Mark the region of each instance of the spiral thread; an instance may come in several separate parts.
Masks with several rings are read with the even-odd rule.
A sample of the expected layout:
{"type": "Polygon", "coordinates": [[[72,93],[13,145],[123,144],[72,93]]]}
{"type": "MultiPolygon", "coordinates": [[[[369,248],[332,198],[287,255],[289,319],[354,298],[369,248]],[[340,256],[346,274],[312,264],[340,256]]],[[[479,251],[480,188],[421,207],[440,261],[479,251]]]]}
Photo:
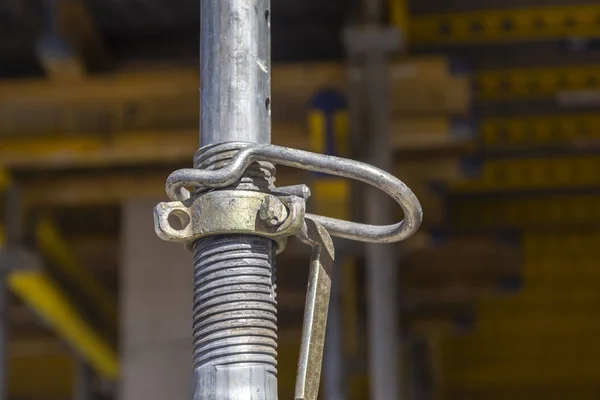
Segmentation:
{"type": "MultiPolygon", "coordinates": [[[[276,246],[273,241],[258,236],[242,235],[221,235],[200,239],[193,244],[194,260],[194,293],[193,314],[194,368],[198,374],[203,367],[228,366],[263,367],[266,372],[277,375],[277,312],[274,259],[276,246]]],[[[271,163],[257,162],[249,166],[242,177],[232,185],[218,190],[247,190],[269,192],[273,186],[275,169],[271,163]]],[[[212,170],[222,168],[227,165],[239,150],[249,144],[233,142],[204,147],[197,152],[194,161],[194,168],[212,170]]],[[[196,190],[197,195],[203,194],[205,189],[196,190]]]]}
{"type": "MultiPolygon", "coordinates": [[[[194,158],[194,168],[198,169],[215,170],[221,169],[230,163],[239,150],[249,145],[249,143],[235,142],[225,143],[203,147],[198,150],[194,158]]],[[[243,176],[236,182],[230,186],[221,188],[221,190],[229,190],[234,189],[267,192],[271,191],[274,187],[275,181],[275,169],[274,165],[268,162],[259,161],[251,164],[245,171],[243,176]]]]}
{"type": "Polygon", "coordinates": [[[194,243],[194,292],[193,315],[194,363],[195,369],[208,364],[216,365],[253,364],[263,365],[270,372],[276,375],[277,339],[277,315],[273,265],[274,255],[274,244],[270,240],[254,236],[217,236],[199,240],[194,243]]]}

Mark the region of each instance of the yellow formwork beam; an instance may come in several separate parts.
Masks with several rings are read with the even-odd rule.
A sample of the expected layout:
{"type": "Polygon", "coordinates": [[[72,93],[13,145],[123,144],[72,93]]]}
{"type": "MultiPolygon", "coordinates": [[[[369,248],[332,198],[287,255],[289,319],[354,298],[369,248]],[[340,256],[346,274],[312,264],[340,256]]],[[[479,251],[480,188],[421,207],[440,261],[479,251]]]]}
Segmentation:
{"type": "MultiPolygon", "coordinates": [[[[585,357],[578,353],[578,348],[581,349],[581,343],[577,339],[577,334],[575,330],[567,335],[557,335],[552,332],[546,335],[542,332],[528,336],[518,336],[517,334],[503,331],[504,336],[499,335],[479,338],[468,342],[456,343],[451,347],[447,349],[448,358],[456,360],[460,359],[464,364],[478,364],[484,366],[490,366],[494,363],[519,365],[523,363],[532,364],[541,363],[545,360],[557,363],[574,361],[579,357],[583,363],[589,364],[600,359],[600,354],[596,347],[589,349],[585,357]],[[561,343],[560,349],[553,354],[549,352],[557,343],[561,343]],[[490,345],[490,343],[498,344],[496,346],[490,345]]],[[[584,334],[579,330],[581,340],[585,341],[589,340],[593,341],[593,337],[598,335],[597,331],[584,334]]],[[[503,322],[508,325],[509,320],[503,322]]],[[[547,330],[552,330],[548,325],[547,330]]],[[[560,319],[560,315],[555,318],[560,319]]]]}
{"type": "MultiPolygon", "coordinates": [[[[22,181],[23,192],[22,197],[30,206],[50,205],[54,206],[115,204],[123,201],[145,197],[157,197],[164,196],[164,183],[172,168],[167,167],[151,171],[147,169],[128,171],[108,172],[101,174],[90,176],[60,174],[54,177],[46,176],[32,176],[22,181]]],[[[445,163],[431,163],[428,159],[429,165],[423,173],[419,170],[419,165],[406,161],[395,166],[394,171],[398,176],[402,176],[404,181],[417,192],[423,206],[429,210],[429,217],[428,222],[432,223],[442,218],[442,205],[440,200],[424,182],[442,179],[457,179],[460,175],[457,161],[445,163]],[[405,179],[409,166],[412,173],[410,179],[405,179]]],[[[290,185],[306,179],[305,174],[292,169],[282,169],[278,170],[277,183],[281,186],[290,185]]],[[[407,241],[407,245],[419,244],[418,236],[407,241]]]]}
{"type": "Polygon", "coordinates": [[[589,188],[600,187],[600,176],[597,172],[600,168],[600,156],[586,154],[575,156],[567,156],[523,158],[510,158],[496,159],[484,162],[478,178],[459,181],[450,183],[449,187],[452,192],[471,192],[503,190],[529,190],[562,188],[589,188]]]}
{"type": "Polygon", "coordinates": [[[569,232],[569,229],[561,229],[538,234],[526,234],[523,238],[523,252],[526,265],[525,275],[530,278],[532,287],[536,289],[545,287],[553,283],[559,287],[563,284],[565,288],[579,286],[573,297],[586,296],[587,284],[595,288],[599,273],[596,267],[598,258],[597,250],[600,245],[600,233],[596,230],[591,231],[582,229],[581,232],[569,232]]]}
{"type": "Polygon", "coordinates": [[[4,190],[10,185],[11,181],[11,177],[9,173],[5,170],[1,168],[0,169],[0,193],[4,190]]]}
{"type": "Polygon", "coordinates": [[[517,334],[519,329],[527,326],[530,333],[534,332],[541,335],[545,329],[553,329],[555,325],[560,325],[552,334],[558,336],[562,334],[567,335],[588,330],[588,332],[600,333],[600,320],[590,316],[600,303],[597,298],[588,291],[587,296],[581,296],[582,300],[578,302],[573,301],[564,303],[557,301],[553,303],[549,300],[547,304],[539,304],[534,306],[524,301],[522,310],[520,305],[512,309],[482,310],[480,314],[487,313],[485,318],[494,321],[494,326],[490,323],[486,325],[489,330],[483,330],[479,332],[482,336],[486,333],[493,335],[510,332],[517,334]],[[494,328],[503,324],[515,326],[495,333],[494,328]],[[585,307],[585,300],[589,302],[589,306],[585,307]],[[535,326],[541,327],[534,331],[535,326]]]}
{"type": "MultiPolygon", "coordinates": [[[[485,347],[488,354],[492,353],[495,348],[489,344],[498,342],[500,352],[510,352],[503,345],[511,342],[525,345],[534,346],[537,344],[549,347],[558,342],[570,342],[577,343],[577,339],[584,342],[589,340],[593,341],[598,335],[599,330],[597,324],[586,329],[576,328],[568,330],[560,328],[555,331],[551,322],[551,318],[549,315],[546,321],[540,320],[535,320],[529,325],[517,321],[512,330],[510,329],[501,328],[498,332],[491,331],[491,328],[500,325],[511,325],[511,318],[501,319],[498,324],[492,325],[489,331],[475,334],[469,333],[465,336],[466,341],[461,342],[459,336],[452,338],[447,341],[448,346],[446,351],[458,354],[483,352],[485,347]]],[[[555,314],[553,317],[555,322],[562,323],[561,315],[555,314]]],[[[575,321],[578,327],[584,326],[585,320],[580,321],[575,321]]],[[[565,319],[564,323],[574,322],[565,319]]],[[[481,324],[481,318],[477,320],[481,324]]],[[[477,314],[481,317],[483,314],[477,314]]]]}
{"type": "MultiPolygon", "coordinates": [[[[112,380],[117,379],[119,372],[119,363],[117,354],[110,346],[85,320],[71,301],[43,270],[33,270],[17,267],[8,274],[8,288],[17,296],[45,322],[72,348],[79,354],[103,377],[112,380]]],[[[62,244],[46,233],[42,227],[42,245],[51,252],[51,258],[60,255],[57,261],[64,261],[61,249],[54,249],[50,247],[62,244]]],[[[0,226],[0,246],[4,240],[2,228],[0,226]]],[[[67,265],[67,269],[74,267],[67,265]]]]}
{"type": "MultiPolygon", "coordinates": [[[[595,91],[600,90],[600,65],[579,65],[581,66],[559,67],[531,68],[488,70],[479,71],[474,75],[475,91],[474,96],[477,101],[514,101],[551,99],[561,101],[560,95],[576,92],[595,91]]],[[[600,29],[600,25],[596,26],[600,29]]]]}
{"type": "Polygon", "coordinates": [[[391,15],[391,21],[393,24],[402,34],[407,35],[410,31],[410,27],[411,17],[409,14],[409,9],[408,0],[392,0],[388,2],[390,17],[391,15]]]}
{"type": "Polygon", "coordinates": [[[20,338],[14,333],[10,339],[8,345],[7,374],[8,398],[31,399],[59,399],[71,396],[75,379],[75,368],[76,362],[71,352],[57,338],[44,336],[27,338],[20,338]]]}
{"type": "Polygon", "coordinates": [[[76,361],[72,355],[65,352],[61,354],[51,354],[40,356],[39,355],[23,357],[11,357],[9,347],[8,380],[8,393],[10,398],[33,399],[64,399],[71,398],[76,375],[76,361]]]}
{"type": "Polygon", "coordinates": [[[46,217],[39,220],[35,227],[35,235],[38,247],[47,258],[52,261],[54,266],[63,277],[67,279],[77,287],[80,293],[90,299],[91,303],[95,310],[95,314],[99,315],[108,332],[116,334],[118,317],[117,312],[117,305],[113,296],[105,290],[102,286],[77,260],[72,251],[62,237],[57,227],[49,218],[46,217]]]}
{"type": "MultiPolygon", "coordinates": [[[[563,344],[559,337],[550,332],[546,337],[540,328],[537,336],[525,337],[518,337],[514,333],[503,331],[504,337],[499,335],[491,336],[486,340],[474,341],[470,338],[462,341],[457,338],[452,340],[456,345],[449,347],[444,351],[461,359],[466,363],[492,366],[493,362],[503,363],[536,362],[541,362],[545,359],[559,363],[561,361],[575,361],[578,357],[584,362],[589,362],[600,359],[600,352],[598,348],[590,348],[586,355],[579,354],[573,349],[577,347],[577,342],[566,343],[558,349],[554,348],[554,353],[549,353],[549,349],[559,341],[563,344]],[[514,343],[514,347],[518,351],[510,351],[510,342],[514,343]],[[489,343],[497,343],[499,346],[490,346],[489,343]],[[489,346],[484,346],[487,340],[489,346]]],[[[547,331],[552,326],[546,326],[547,331]]],[[[570,336],[562,336],[566,339],[570,336]]]]}
{"type": "MultiPolygon", "coordinates": [[[[89,136],[84,134],[78,135],[60,135],[44,137],[38,137],[0,138],[0,159],[3,165],[16,168],[52,168],[82,166],[103,166],[136,165],[152,163],[174,163],[188,160],[198,146],[198,131],[190,129],[170,132],[164,131],[124,132],[107,136],[93,135],[89,136]]],[[[303,148],[305,141],[300,127],[290,126],[283,131],[287,138],[280,140],[280,144],[303,148]]]]}
{"type": "MultiPolygon", "coordinates": [[[[493,360],[498,362],[521,361],[541,361],[546,358],[554,359],[557,362],[561,360],[566,361],[584,357],[576,352],[579,344],[576,341],[572,342],[561,341],[560,349],[554,349],[555,354],[548,354],[548,347],[552,346],[561,338],[557,336],[545,338],[541,333],[538,337],[518,338],[509,335],[504,339],[499,336],[491,338],[498,346],[485,346],[485,342],[478,343],[474,346],[470,341],[456,347],[451,351],[461,354],[461,359],[475,363],[478,362],[484,364],[493,360]],[[511,342],[514,348],[518,348],[517,352],[511,351],[511,342]]],[[[587,361],[597,360],[600,359],[600,348],[590,346],[587,352],[587,361]]]]}
{"type": "MultiPolygon", "coordinates": [[[[166,131],[122,132],[107,136],[95,135],[55,135],[44,137],[34,137],[25,135],[20,137],[0,137],[0,159],[4,166],[16,168],[50,168],[82,166],[133,165],[152,163],[174,163],[187,161],[198,146],[198,130],[184,130],[166,131]]],[[[396,149],[405,151],[444,147],[469,143],[469,138],[458,138],[453,134],[452,125],[448,117],[436,118],[402,118],[395,120],[391,126],[392,144],[396,149]]],[[[307,135],[302,125],[274,125],[274,141],[278,144],[285,146],[304,149],[309,147],[307,135]]]]}
{"type": "MultiPolygon", "coordinates": [[[[169,132],[150,131],[144,132],[125,132],[105,137],[77,135],[68,136],[62,135],[43,137],[0,138],[0,159],[5,166],[17,168],[27,168],[87,166],[126,165],[146,164],[150,162],[163,163],[187,161],[198,145],[198,133],[194,129],[169,132]]],[[[454,137],[451,124],[447,118],[414,118],[397,120],[391,125],[392,144],[396,150],[414,150],[445,147],[468,142],[468,138],[458,139],[454,137]]],[[[307,138],[301,125],[282,126],[274,125],[274,140],[281,145],[297,148],[308,148],[307,138]]]]}
{"type": "MultiPolygon", "coordinates": [[[[556,264],[553,268],[534,274],[525,275],[526,290],[505,299],[485,299],[478,304],[478,310],[486,315],[486,318],[510,319],[512,314],[516,319],[524,317],[531,311],[530,318],[542,320],[551,316],[553,312],[559,314],[568,309],[573,312],[569,314],[575,319],[579,317],[585,319],[586,312],[600,304],[600,294],[594,290],[598,282],[597,277],[581,276],[581,269],[578,265],[572,270],[573,279],[563,281],[563,275],[560,271],[560,266],[556,264]]],[[[596,319],[598,325],[600,328],[600,319],[596,319]]],[[[526,269],[532,266],[528,265],[526,269]]],[[[590,323],[594,322],[593,318],[590,323]]]]}
{"type": "MultiPolygon", "coordinates": [[[[90,205],[114,204],[133,199],[165,196],[164,185],[165,179],[169,174],[169,168],[155,172],[144,170],[137,172],[106,173],[96,176],[61,176],[54,178],[37,178],[23,181],[23,199],[32,206],[43,205],[63,206],[83,204],[90,205]]],[[[294,184],[290,179],[279,179],[280,174],[278,172],[278,182],[285,181],[294,184]]]]}
{"type": "Polygon", "coordinates": [[[558,382],[543,382],[536,384],[523,384],[517,381],[510,386],[506,384],[496,385],[484,385],[450,386],[444,389],[443,400],[485,399],[488,400],[529,400],[533,399],[560,400],[570,398],[575,398],[578,400],[596,400],[600,389],[600,384],[593,382],[582,384],[566,384],[558,382]]]}
{"type": "Polygon", "coordinates": [[[450,202],[448,209],[448,217],[454,227],[461,228],[496,228],[509,227],[530,228],[556,226],[587,226],[591,224],[600,224],[600,208],[596,206],[600,203],[600,193],[596,194],[582,194],[531,196],[515,196],[508,198],[489,197],[483,198],[472,198],[460,196],[450,202]]]}
{"type": "MultiPolygon", "coordinates": [[[[486,11],[473,11],[458,13],[419,15],[411,15],[409,39],[412,45],[443,45],[509,43],[528,41],[551,40],[573,37],[593,37],[600,36],[600,27],[598,20],[600,13],[600,6],[595,4],[584,4],[548,7],[536,7],[492,10],[486,11]]],[[[399,18],[394,15],[392,20],[399,18]]]]}
{"type": "MultiPolygon", "coordinates": [[[[10,81],[0,82],[0,130],[5,135],[62,133],[108,133],[159,129],[164,130],[197,129],[199,99],[198,94],[199,76],[196,69],[172,69],[163,71],[137,72],[124,72],[108,75],[92,76],[80,82],[56,82],[41,80],[10,81]]],[[[393,111],[398,113],[417,112],[441,113],[468,112],[470,100],[470,84],[467,76],[454,76],[449,72],[442,74],[449,67],[446,58],[423,57],[398,61],[390,67],[390,79],[393,111]],[[406,92],[414,93],[409,102],[406,98],[406,92]]],[[[342,63],[300,63],[274,66],[272,90],[273,104],[277,104],[272,117],[275,124],[288,124],[292,122],[301,125],[305,122],[305,107],[313,93],[325,86],[345,93],[349,74],[347,66],[342,63]]],[[[361,79],[361,71],[350,71],[352,79],[361,79]]]]}
{"type": "Polygon", "coordinates": [[[591,230],[578,230],[561,229],[542,232],[528,233],[523,236],[522,240],[523,246],[527,260],[536,262],[553,263],[557,258],[566,257],[576,257],[580,259],[592,259],[598,256],[597,250],[600,245],[600,233],[597,229],[591,230]]]}
{"type": "Polygon", "coordinates": [[[600,115],[593,113],[585,113],[581,114],[549,115],[514,117],[492,117],[486,118],[479,124],[479,131],[483,145],[487,148],[510,148],[560,145],[561,147],[584,148],[592,142],[597,142],[600,138],[600,115]]]}
{"type": "MultiPolygon", "coordinates": [[[[492,359],[484,362],[455,362],[452,368],[446,368],[445,381],[447,385],[468,387],[473,385],[484,386],[504,385],[525,386],[532,384],[547,384],[551,381],[555,384],[569,384],[574,387],[598,382],[600,371],[597,360],[589,360],[582,359],[578,362],[575,355],[572,359],[568,360],[553,359],[549,357],[526,361],[517,359],[504,362],[498,362],[492,359]]],[[[561,346],[555,346],[550,351],[554,350],[561,346]]]]}
{"type": "Polygon", "coordinates": [[[553,324],[542,324],[516,325],[514,330],[506,330],[504,326],[510,326],[510,320],[505,320],[500,324],[490,325],[490,330],[496,327],[500,330],[490,336],[476,338],[471,335],[460,338],[446,339],[444,349],[444,360],[448,373],[446,377],[448,383],[480,384],[493,383],[501,385],[522,384],[540,380],[546,383],[551,380],[555,382],[577,382],[581,383],[592,380],[597,381],[600,376],[599,360],[600,354],[596,348],[589,345],[593,340],[587,343],[578,341],[576,336],[557,336],[553,331],[554,327],[561,328],[561,324],[568,324],[573,321],[556,316],[553,324]],[[537,334],[527,338],[519,337],[517,329],[524,330],[534,329],[537,334]]]}
{"type": "MultiPolygon", "coordinates": [[[[126,72],[89,77],[80,81],[62,81],[32,80],[0,82],[0,159],[6,167],[44,167],[95,166],[187,161],[197,147],[198,95],[199,76],[195,69],[126,72]]],[[[471,101],[468,76],[455,76],[450,73],[447,59],[440,56],[398,60],[390,67],[392,107],[395,118],[391,129],[396,133],[397,145],[407,149],[446,145],[452,142],[447,116],[468,113],[471,101]]],[[[345,92],[348,78],[360,79],[360,71],[349,71],[342,63],[314,63],[275,66],[273,72],[273,103],[278,105],[273,111],[273,142],[285,146],[299,148],[308,148],[305,124],[305,107],[314,92],[324,86],[345,92]]]]}
{"type": "MultiPolygon", "coordinates": [[[[12,99],[22,105],[46,105],[51,102],[56,102],[58,106],[75,101],[93,102],[101,106],[104,113],[111,112],[107,103],[117,108],[122,108],[126,121],[141,123],[155,117],[148,115],[147,111],[158,111],[161,116],[168,115],[175,116],[179,113],[186,113],[193,107],[189,105],[183,110],[169,110],[170,114],[165,114],[166,110],[134,106],[169,105],[168,100],[179,99],[177,103],[183,105],[183,99],[198,102],[197,89],[199,82],[198,70],[194,68],[178,68],[158,69],[129,69],[110,74],[91,75],[82,82],[55,82],[44,79],[8,80],[0,80],[0,101],[3,105],[12,99]],[[124,109],[119,103],[128,100],[130,106],[124,109]],[[62,88],[57,94],[53,92],[62,88]]],[[[353,79],[362,79],[362,72],[358,70],[348,71],[345,63],[335,62],[312,62],[279,64],[273,66],[273,94],[285,104],[290,105],[290,101],[308,101],[313,93],[322,87],[329,87],[344,92],[350,71],[353,79]]],[[[452,73],[449,59],[442,56],[416,56],[408,58],[404,57],[393,62],[390,66],[391,84],[399,86],[431,80],[441,81],[455,77],[452,73]]],[[[94,111],[82,104],[80,110],[94,111]]],[[[303,114],[293,114],[297,118],[301,118],[303,114]]],[[[282,116],[280,109],[276,115],[282,116]]],[[[99,116],[99,112],[90,115],[99,116]]]]}
{"type": "Polygon", "coordinates": [[[104,340],[100,338],[84,320],[59,287],[41,271],[22,271],[16,270],[8,276],[8,287],[47,323],[78,353],[87,360],[90,365],[103,377],[113,380],[119,376],[119,366],[117,354],[104,340]]]}
{"type": "Polygon", "coordinates": [[[466,123],[443,116],[432,116],[430,117],[413,117],[397,118],[393,120],[389,127],[390,139],[393,148],[402,151],[439,149],[456,147],[460,148],[471,147],[474,143],[474,133],[468,123],[466,123]]]}
{"type": "Polygon", "coordinates": [[[444,362],[448,368],[447,383],[452,386],[472,387],[544,384],[551,380],[555,384],[583,385],[598,381],[600,377],[600,348],[589,346],[600,333],[600,319],[595,317],[593,310],[600,306],[600,297],[597,292],[600,275],[594,268],[597,263],[597,249],[600,244],[600,230],[559,229],[551,231],[525,233],[522,240],[525,263],[525,289],[513,297],[498,300],[488,299],[478,304],[479,319],[476,330],[468,335],[446,340],[444,348],[444,362]]]}
{"type": "Polygon", "coordinates": [[[600,243],[600,230],[596,228],[588,231],[584,230],[576,230],[578,229],[556,231],[528,232],[523,238],[523,242],[528,251],[538,251],[548,255],[548,250],[552,250],[559,253],[576,250],[580,251],[579,247],[584,248],[588,246],[594,246],[600,243]],[[555,247],[558,242],[563,243],[563,246],[555,247]]]}

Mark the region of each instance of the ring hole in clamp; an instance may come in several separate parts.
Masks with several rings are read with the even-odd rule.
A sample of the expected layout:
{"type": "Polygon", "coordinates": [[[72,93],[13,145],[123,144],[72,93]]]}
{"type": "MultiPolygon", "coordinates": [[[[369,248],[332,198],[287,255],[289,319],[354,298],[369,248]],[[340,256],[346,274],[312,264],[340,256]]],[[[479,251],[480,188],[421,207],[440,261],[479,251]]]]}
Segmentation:
{"type": "Polygon", "coordinates": [[[169,213],[168,218],[168,222],[171,228],[177,231],[181,231],[185,229],[190,225],[191,219],[190,215],[186,212],[182,210],[174,210],[169,213]]]}

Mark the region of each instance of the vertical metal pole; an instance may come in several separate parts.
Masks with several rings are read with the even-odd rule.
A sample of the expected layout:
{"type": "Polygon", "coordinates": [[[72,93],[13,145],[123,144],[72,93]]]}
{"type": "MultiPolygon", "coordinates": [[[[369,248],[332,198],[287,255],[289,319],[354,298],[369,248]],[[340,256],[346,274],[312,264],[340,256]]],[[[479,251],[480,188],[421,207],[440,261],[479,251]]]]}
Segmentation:
{"type": "Polygon", "coordinates": [[[430,364],[431,356],[427,338],[420,334],[413,334],[408,340],[407,353],[408,351],[410,370],[410,400],[432,400],[434,397],[432,391],[433,384],[430,364]]]}
{"type": "Polygon", "coordinates": [[[344,379],[344,375],[345,368],[343,362],[343,336],[341,330],[341,292],[340,288],[342,267],[341,262],[337,261],[333,271],[331,289],[324,354],[323,364],[324,380],[324,398],[328,400],[345,400],[344,379]]]}
{"type": "MultiPolygon", "coordinates": [[[[399,326],[398,322],[399,312],[397,305],[397,266],[394,246],[376,244],[368,244],[366,251],[369,303],[370,358],[371,394],[370,398],[374,400],[400,400],[399,382],[400,378],[398,344],[399,326]]],[[[393,167],[393,155],[390,150],[389,131],[389,74],[386,54],[381,49],[375,49],[366,53],[365,68],[366,99],[368,114],[369,139],[366,162],[387,171],[391,171],[393,167]]],[[[366,217],[369,224],[386,224],[394,220],[390,201],[375,190],[368,188],[366,195],[366,217]]],[[[382,11],[382,0],[365,0],[365,10],[368,18],[367,23],[376,26],[380,23],[382,11]]]]}
{"type": "MultiPolygon", "coordinates": [[[[399,314],[397,304],[397,267],[394,247],[378,244],[368,244],[366,252],[369,300],[370,362],[370,374],[372,378],[371,395],[372,400],[399,400],[398,382],[400,377],[398,357],[399,314]]],[[[367,162],[390,172],[392,164],[387,137],[387,108],[386,89],[388,72],[382,55],[372,55],[367,62],[366,74],[369,87],[368,94],[371,121],[369,155],[367,162]]],[[[389,223],[392,219],[389,201],[374,190],[368,188],[366,197],[367,219],[368,223],[377,224],[389,223]]]]}
{"type": "Polygon", "coordinates": [[[232,141],[250,142],[267,144],[271,142],[270,109],[270,0],[201,0],[201,33],[200,42],[201,72],[201,123],[200,138],[202,146],[232,141]]]}
{"type": "MultiPolygon", "coordinates": [[[[8,386],[7,382],[8,374],[8,332],[9,328],[8,311],[8,295],[6,282],[9,271],[10,265],[6,265],[0,271],[0,400],[8,399],[8,386]]],[[[23,224],[22,223],[22,213],[19,188],[13,184],[6,190],[5,195],[6,202],[5,207],[5,225],[6,229],[5,236],[5,248],[10,249],[15,249],[21,245],[23,224]]]]}
{"type": "Polygon", "coordinates": [[[0,271],[0,364],[0,400],[4,400],[8,398],[7,380],[8,374],[8,323],[9,325],[8,316],[8,300],[6,282],[7,271],[5,270],[0,271]]]}
{"type": "MultiPolygon", "coordinates": [[[[193,333],[194,337],[194,400],[277,400],[276,356],[277,338],[277,322],[274,277],[274,243],[270,240],[256,236],[224,235],[197,240],[193,245],[195,274],[194,279],[193,333]]],[[[195,158],[195,166],[207,168],[216,166],[207,152],[220,151],[207,146],[230,142],[270,143],[270,0],[201,0],[201,57],[201,149],[195,158]]],[[[246,175],[229,189],[257,190],[266,191],[274,168],[264,162],[249,167],[246,175]]],[[[219,152],[218,161],[223,161],[230,153],[219,152]]]]}
{"type": "Polygon", "coordinates": [[[91,382],[92,378],[92,372],[90,368],[86,362],[81,357],[77,357],[76,368],[76,375],[74,391],[74,400],[92,400],[93,397],[92,394],[91,382]]]}

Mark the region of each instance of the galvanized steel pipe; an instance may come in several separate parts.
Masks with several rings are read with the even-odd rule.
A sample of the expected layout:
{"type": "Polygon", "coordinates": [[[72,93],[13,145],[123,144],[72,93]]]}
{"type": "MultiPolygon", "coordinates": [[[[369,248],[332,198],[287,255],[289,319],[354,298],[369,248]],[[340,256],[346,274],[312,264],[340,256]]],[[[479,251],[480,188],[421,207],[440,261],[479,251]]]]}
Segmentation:
{"type": "MultiPolygon", "coordinates": [[[[193,244],[195,273],[194,278],[193,334],[194,342],[194,400],[277,400],[277,316],[274,277],[275,244],[270,239],[244,235],[222,235],[198,240],[193,244]]],[[[200,142],[203,147],[226,142],[241,142],[269,144],[271,139],[270,100],[270,0],[202,0],[200,49],[201,65],[201,119],[200,142]]],[[[268,163],[254,163],[245,173],[243,177],[228,188],[235,189],[267,191],[273,169],[268,163]]],[[[201,148],[195,162],[195,168],[215,169],[230,161],[227,154],[221,154],[215,159],[205,160],[202,156],[205,151],[201,148]]]]}

